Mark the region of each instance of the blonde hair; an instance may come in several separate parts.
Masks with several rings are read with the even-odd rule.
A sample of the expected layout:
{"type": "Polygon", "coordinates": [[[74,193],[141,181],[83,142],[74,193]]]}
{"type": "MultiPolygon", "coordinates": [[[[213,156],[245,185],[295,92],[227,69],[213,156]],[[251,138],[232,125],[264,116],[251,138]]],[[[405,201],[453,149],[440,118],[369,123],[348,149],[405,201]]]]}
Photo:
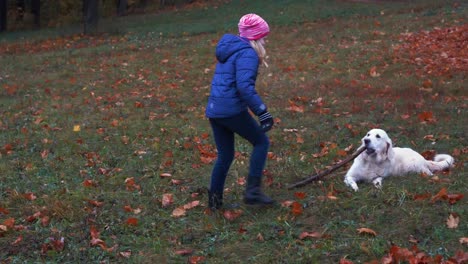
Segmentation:
{"type": "Polygon", "coordinates": [[[261,63],[263,63],[267,68],[268,66],[268,65],[266,61],[266,51],[260,40],[262,40],[260,39],[258,40],[250,40],[250,44],[254,50],[255,50],[259,57],[261,63]]]}

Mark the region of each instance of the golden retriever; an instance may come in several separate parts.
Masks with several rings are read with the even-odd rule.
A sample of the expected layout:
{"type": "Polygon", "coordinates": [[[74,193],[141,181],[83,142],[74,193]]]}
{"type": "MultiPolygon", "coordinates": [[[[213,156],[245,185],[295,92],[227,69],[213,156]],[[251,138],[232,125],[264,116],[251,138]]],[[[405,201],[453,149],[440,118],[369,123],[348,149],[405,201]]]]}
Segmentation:
{"type": "Polygon", "coordinates": [[[393,147],[392,142],[385,131],[381,129],[371,129],[362,139],[362,143],[366,149],[355,160],[345,176],[344,183],[355,191],[358,191],[357,182],[363,181],[373,183],[376,188],[381,188],[383,179],[390,176],[397,176],[412,173],[423,173],[427,175],[431,175],[436,171],[440,171],[452,167],[454,163],[454,158],[446,154],[439,154],[435,156],[433,161],[427,160],[421,155],[415,151],[409,148],[405,148],[393,147]]]}

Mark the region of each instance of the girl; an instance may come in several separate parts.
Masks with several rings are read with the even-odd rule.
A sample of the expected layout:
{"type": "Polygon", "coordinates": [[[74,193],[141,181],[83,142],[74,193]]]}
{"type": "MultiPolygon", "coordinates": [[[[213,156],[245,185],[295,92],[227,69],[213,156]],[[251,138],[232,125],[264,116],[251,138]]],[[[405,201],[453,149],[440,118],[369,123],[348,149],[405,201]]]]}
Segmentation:
{"type": "Polygon", "coordinates": [[[224,185],[227,174],[234,157],[234,135],[237,134],[251,143],[254,148],[250,158],[249,171],[244,199],[245,204],[269,205],[276,202],[262,193],[261,188],[262,172],[264,168],[270,143],[266,133],[273,127],[274,121],[266,106],[256,91],[255,84],[260,62],[266,65],[265,58],[264,39],[269,33],[269,27],[266,21],[256,14],[247,14],[241,18],[238,25],[240,35],[225,34],[220,40],[216,48],[216,56],[218,60],[212,81],[210,94],[206,109],[206,115],[209,119],[213,132],[218,153],[218,157],[212,172],[209,193],[209,207],[214,210],[219,209],[222,205],[224,185]],[[249,110],[259,118],[260,124],[249,114],[249,110]]]}

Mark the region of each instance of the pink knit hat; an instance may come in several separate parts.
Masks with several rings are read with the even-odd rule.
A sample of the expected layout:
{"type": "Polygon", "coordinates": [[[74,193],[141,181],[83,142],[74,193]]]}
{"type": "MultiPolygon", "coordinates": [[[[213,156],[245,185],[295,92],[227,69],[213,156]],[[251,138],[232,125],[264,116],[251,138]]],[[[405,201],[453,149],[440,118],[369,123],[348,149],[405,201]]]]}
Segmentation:
{"type": "Polygon", "coordinates": [[[267,23],[264,19],[259,16],[255,14],[247,14],[242,17],[241,18],[238,25],[240,36],[246,38],[250,40],[257,40],[262,38],[269,34],[270,31],[267,23]]]}

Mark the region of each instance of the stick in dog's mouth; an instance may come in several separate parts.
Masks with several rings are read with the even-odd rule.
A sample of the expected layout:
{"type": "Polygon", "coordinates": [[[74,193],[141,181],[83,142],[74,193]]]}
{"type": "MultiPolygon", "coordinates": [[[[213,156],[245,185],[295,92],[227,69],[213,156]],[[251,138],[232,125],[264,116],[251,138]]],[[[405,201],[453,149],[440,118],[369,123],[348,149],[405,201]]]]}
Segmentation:
{"type": "Polygon", "coordinates": [[[364,145],[360,147],[353,153],[348,157],[340,162],[334,165],[330,168],[326,170],[316,174],[312,175],[305,179],[292,185],[288,186],[288,189],[299,187],[304,185],[308,183],[323,177],[331,173],[337,169],[343,166],[347,163],[353,160],[360,154],[368,148],[364,145]]]}

